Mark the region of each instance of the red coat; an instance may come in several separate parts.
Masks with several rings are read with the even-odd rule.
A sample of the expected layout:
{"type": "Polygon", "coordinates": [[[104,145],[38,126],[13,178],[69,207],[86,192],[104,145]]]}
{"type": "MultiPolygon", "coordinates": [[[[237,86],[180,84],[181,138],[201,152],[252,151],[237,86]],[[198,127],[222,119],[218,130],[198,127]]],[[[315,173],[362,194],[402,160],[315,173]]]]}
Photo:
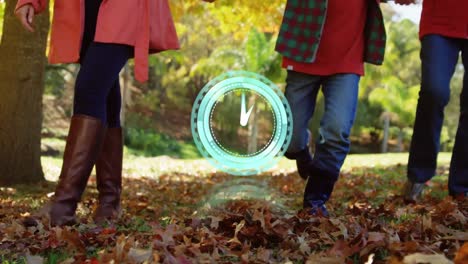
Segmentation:
{"type": "MultiPolygon", "coordinates": [[[[98,18],[95,39],[98,42],[122,44],[133,46],[135,51],[135,76],[138,81],[146,81],[148,77],[148,54],[171,49],[178,49],[179,45],[177,36],[167,0],[104,0],[100,8],[98,18]]],[[[54,13],[51,32],[49,58],[49,63],[78,63],[84,26],[84,0],[55,0],[54,13]]],[[[17,8],[27,4],[32,4],[37,14],[47,7],[48,0],[18,0],[17,8]]]]}
{"type": "Polygon", "coordinates": [[[437,34],[449,37],[468,39],[468,0],[423,0],[423,8],[420,26],[420,35],[421,39],[424,35],[431,34],[437,34]]]}

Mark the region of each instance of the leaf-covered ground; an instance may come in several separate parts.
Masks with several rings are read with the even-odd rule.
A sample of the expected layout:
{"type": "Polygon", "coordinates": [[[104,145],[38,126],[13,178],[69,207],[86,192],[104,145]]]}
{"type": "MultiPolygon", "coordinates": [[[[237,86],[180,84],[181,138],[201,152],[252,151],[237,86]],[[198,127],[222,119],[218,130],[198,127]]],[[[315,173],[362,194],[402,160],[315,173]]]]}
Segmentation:
{"type": "MultiPolygon", "coordinates": [[[[125,160],[123,203],[124,212],[120,221],[114,226],[95,226],[90,217],[96,205],[95,181],[93,176],[77,212],[82,224],[72,227],[50,229],[45,218],[41,225],[26,228],[21,224],[24,217],[38,211],[54,188],[55,183],[0,189],[0,257],[3,263],[121,263],[368,263],[419,263],[411,260],[418,260],[427,263],[468,263],[468,201],[454,201],[447,197],[446,181],[448,157],[443,155],[438,177],[433,179],[420,205],[404,205],[400,195],[400,190],[405,178],[405,155],[374,155],[370,156],[350,156],[328,206],[333,216],[329,218],[310,217],[300,210],[304,183],[294,170],[294,163],[283,161],[280,166],[265,174],[247,178],[230,176],[214,172],[206,162],[177,160],[164,157],[158,159],[130,157],[125,160]]],[[[57,177],[61,159],[44,158],[44,169],[49,179],[57,177]]]]}

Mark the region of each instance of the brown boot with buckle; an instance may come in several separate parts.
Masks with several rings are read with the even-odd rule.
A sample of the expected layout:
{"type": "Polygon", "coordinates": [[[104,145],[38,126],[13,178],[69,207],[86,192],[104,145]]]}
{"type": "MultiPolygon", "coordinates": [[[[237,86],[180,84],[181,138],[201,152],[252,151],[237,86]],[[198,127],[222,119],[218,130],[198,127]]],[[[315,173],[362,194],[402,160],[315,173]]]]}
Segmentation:
{"type": "Polygon", "coordinates": [[[71,118],[71,123],[64,154],[62,169],[52,202],[49,214],[50,218],[50,222],[52,226],[59,226],[76,224],[75,213],[77,204],[81,199],[82,194],[87,184],[88,179],[99,153],[105,130],[105,128],[100,120],[86,115],[76,115],[71,118]]]}
{"type": "Polygon", "coordinates": [[[102,223],[106,221],[116,221],[120,216],[121,209],[120,204],[120,200],[122,180],[123,139],[121,128],[108,128],[105,137],[100,155],[96,163],[96,168],[97,188],[99,192],[98,205],[93,218],[96,223],[102,223]]]}

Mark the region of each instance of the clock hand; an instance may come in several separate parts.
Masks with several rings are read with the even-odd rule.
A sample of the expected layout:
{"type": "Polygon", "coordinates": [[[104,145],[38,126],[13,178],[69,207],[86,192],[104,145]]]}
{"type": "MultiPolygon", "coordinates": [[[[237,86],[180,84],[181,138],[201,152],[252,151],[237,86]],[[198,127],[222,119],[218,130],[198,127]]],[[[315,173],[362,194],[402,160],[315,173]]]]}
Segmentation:
{"type": "Polygon", "coordinates": [[[241,107],[240,124],[241,126],[245,126],[247,125],[251,114],[254,106],[253,104],[247,112],[246,109],[246,104],[245,93],[242,93],[241,102],[241,107]]]}

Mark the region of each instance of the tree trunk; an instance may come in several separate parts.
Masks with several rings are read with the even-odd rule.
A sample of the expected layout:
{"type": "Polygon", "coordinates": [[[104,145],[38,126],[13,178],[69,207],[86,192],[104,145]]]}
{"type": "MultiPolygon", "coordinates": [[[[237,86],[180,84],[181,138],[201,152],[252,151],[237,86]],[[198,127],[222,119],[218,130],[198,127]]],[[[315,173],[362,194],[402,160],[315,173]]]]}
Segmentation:
{"type": "Polygon", "coordinates": [[[128,66],[129,68],[128,64],[126,64],[123,69],[122,73],[122,85],[121,98],[122,98],[120,118],[121,118],[121,126],[125,128],[127,99],[129,95],[129,82],[130,76],[128,66]]]}
{"type": "MultiPolygon", "coordinates": [[[[258,151],[258,107],[254,105],[254,108],[251,114],[248,129],[249,133],[248,148],[248,153],[250,154],[254,153],[258,151]]],[[[253,95],[249,98],[249,102],[247,108],[255,104],[255,103],[257,96],[253,95]]]]}
{"type": "Polygon", "coordinates": [[[0,69],[0,92],[1,96],[0,102],[0,184],[5,185],[36,182],[44,180],[40,159],[41,144],[42,98],[44,87],[44,71],[46,63],[45,54],[49,23],[49,16],[48,11],[34,18],[35,33],[30,33],[24,29],[14,15],[16,0],[6,0],[3,33],[0,48],[0,56],[1,60],[0,69]]]}
{"type": "Polygon", "coordinates": [[[384,114],[384,133],[382,142],[381,151],[383,153],[387,153],[388,151],[388,143],[389,135],[390,121],[390,117],[388,114],[384,114]]]}
{"type": "Polygon", "coordinates": [[[399,128],[398,138],[397,142],[398,146],[398,152],[403,152],[404,148],[403,146],[404,132],[403,128],[399,128]]]}

